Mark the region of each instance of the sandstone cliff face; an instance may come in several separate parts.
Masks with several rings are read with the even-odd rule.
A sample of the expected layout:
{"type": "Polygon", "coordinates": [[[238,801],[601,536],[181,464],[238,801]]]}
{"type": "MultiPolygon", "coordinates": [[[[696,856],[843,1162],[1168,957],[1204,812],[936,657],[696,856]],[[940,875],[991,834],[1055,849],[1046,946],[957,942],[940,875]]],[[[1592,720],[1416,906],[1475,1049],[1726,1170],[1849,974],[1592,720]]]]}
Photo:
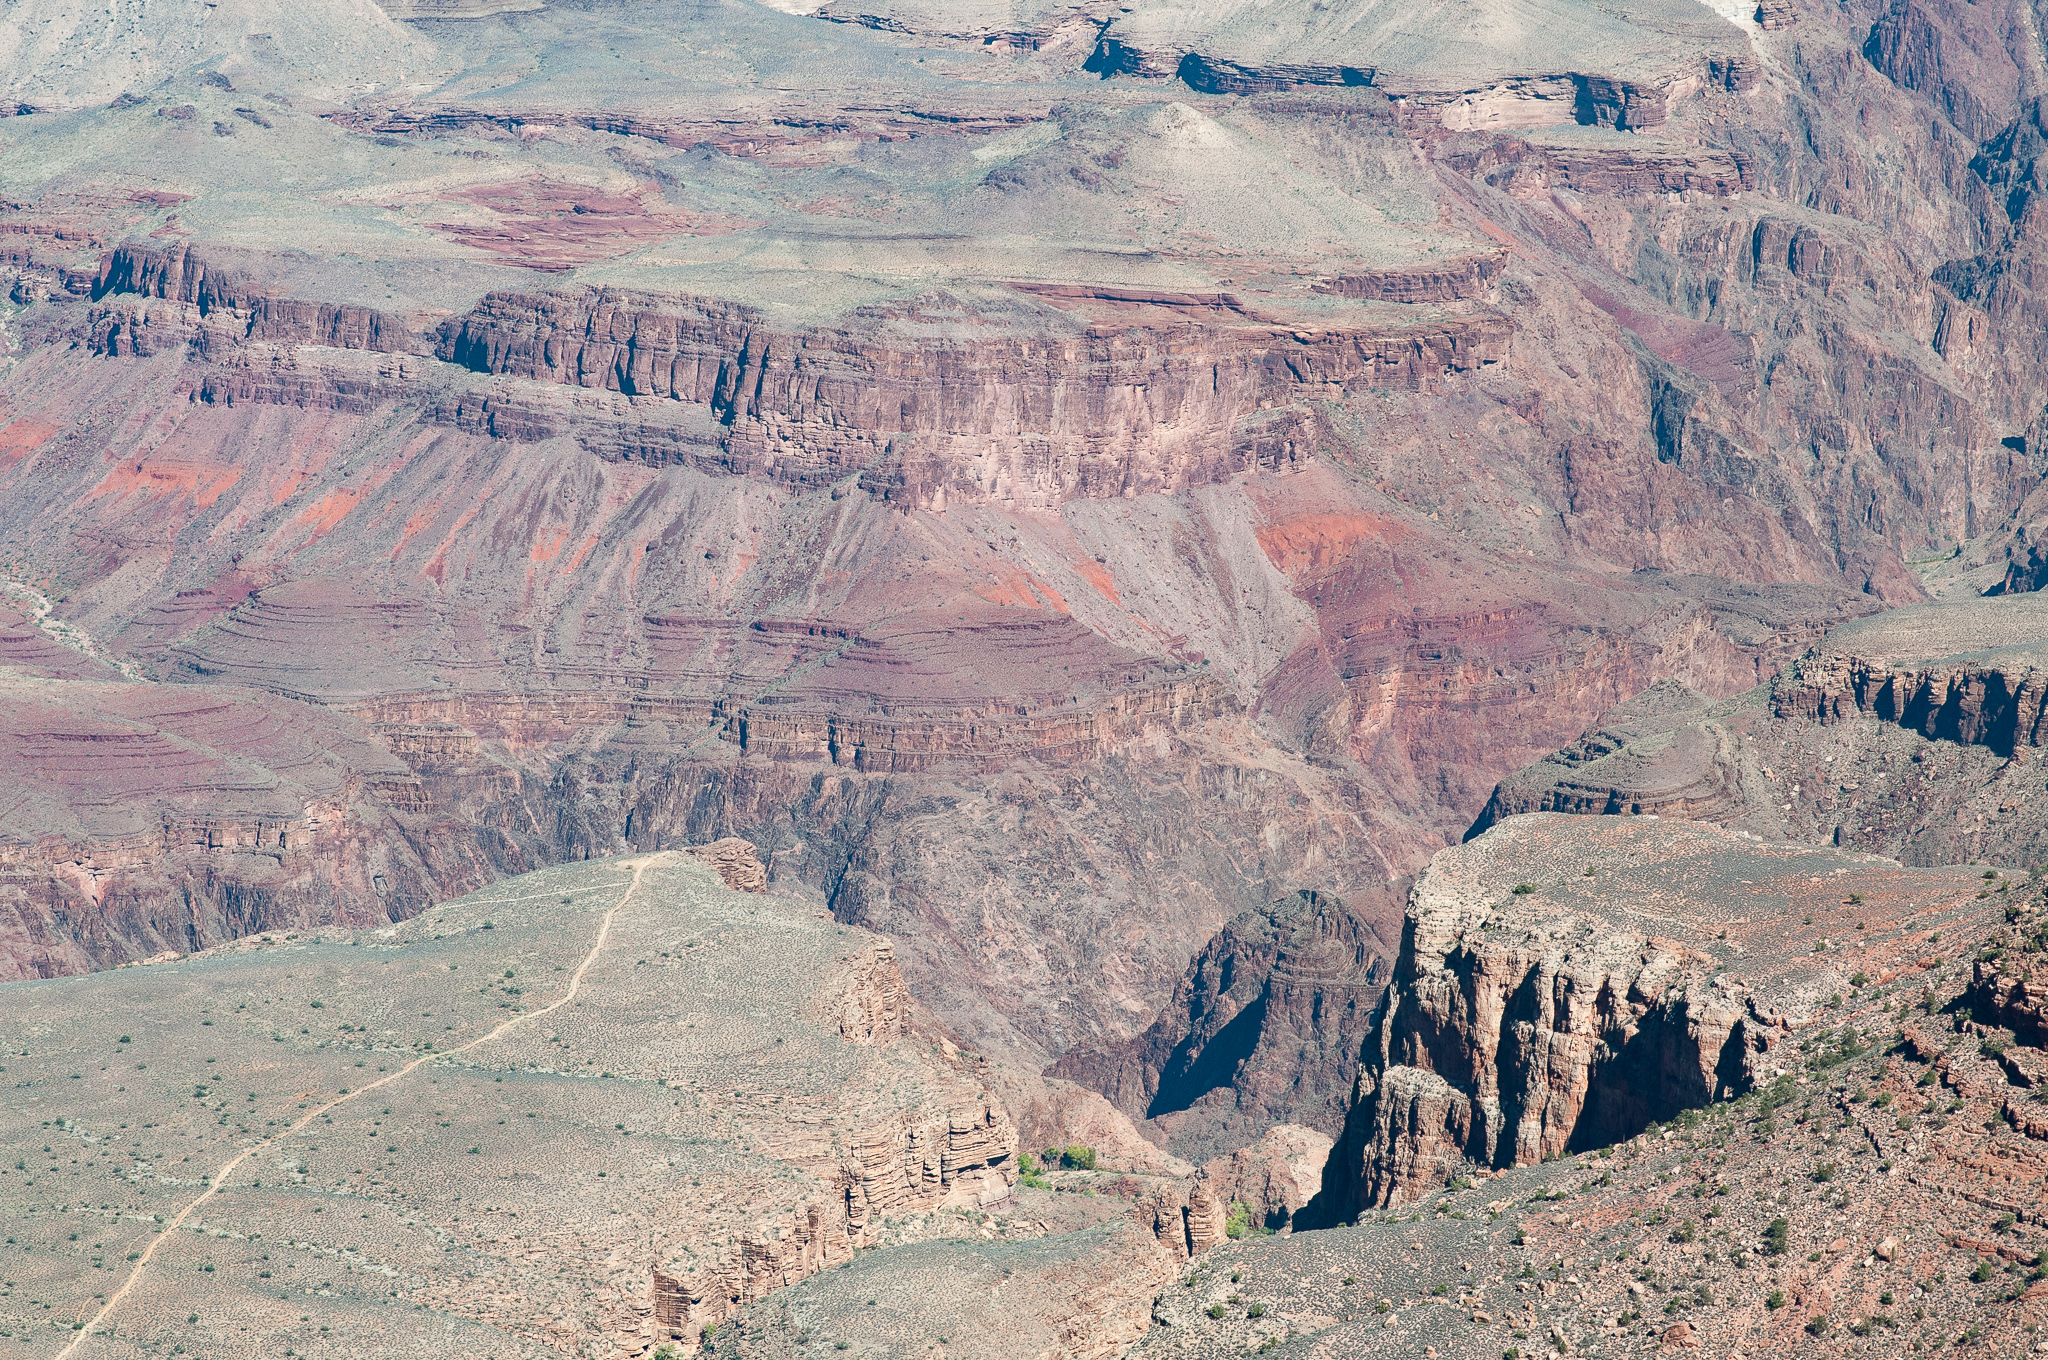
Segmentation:
{"type": "MultiPolygon", "coordinates": [[[[709,863],[729,888],[746,892],[763,892],[768,884],[766,869],[759,861],[754,844],[736,837],[727,837],[692,852],[709,863]]],[[[855,994],[867,995],[869,989],[856,987],[855,994]]]]}
{"type": "Polygon", "coordinates": [[[1797,675],[1777,685],[1772,706],[1777,717],[1806,717],[1825,723],[1867,714],[1938,740],[1985,747],[2005,757],[2048,743],[2048,661],[2042,643],[2048,636],[2048,601],[2023,597],[1961,606],[1927,606],[1840,629],[1799,665],[1797,675]]]}
{"type": "MultiPolygon", "coordinates": [[[[92,291],[95,302],[113,294],[189,305],[200,322],[216,322],[214,329],[243,340],[390,353],[418,348],[410,326],[400,316],[356,305],[323,303],[277,296],[231,266],[223,266],[184,242],[158,250],[126,245],[107,253],[92,291]]],[[[151,344],[117,339],[116,312],[106,310],[109,328],[102,340],[96,327],[96,351],[110,355],[152,352],[151,344]]]]}
{"type": "MultiPolygon", "coordinates": [[[[2030,922],[1993,940],[1993,957],[1980,957],[1973,965],[1972,988],[1968,999],[1976,1019],[1984,1025],[2011,1030],[2021,1043],[2037,1049],[2048,1048],[2048,967],[2043,967],[2041,928],[2030,922]]],[[[2035,1064],[2030,1071],[2014,1070],[2019,1085],[2037,1086],[2048,1080],[2048,1069],[2035,1064]]]]}
{"type": "MultiPolygon", "coordinates": [[[[661,1263],[650,1275],[653,1323],[660,1333],[692,1339],[753,1301],[820,1271],[852,1260],[856,1250],[877,1244],[885,1220],[955,1208],[979,1209],[1008,1200],[1017,1175],[1017,1132],[1000,1103],[972,1077],[972,1066],[942,1034],[934,1030],[915,1037],[942,1058],[919,1075],[931,1085],[920,1105],[878,1117],[860,1113],[863,1106],[888,1104],[871,1092],[847,1091],[838,1120],[822,1124],[815,1118],[775,1119],[771,1102],[745,1121],[772,1154],[802,1167],[822,1186],[823,1193],[782,1215],[763,1216],[724,1250],[661,1263]]],[[[855,950],[818,994],[823,1024],[854,1045],[884,1050],[912,1039],[912,1005],[890,943],[881,939],[855,950]]]]}
{"type": "Polygon", "coordinates": [[[1334,1222],[1362,1209],[1411,1201],[1469,1166],[1501,1169],[1630,1138],[1649,1123],[1742,1092],[1775,1069],[1773,1053],[1786,1031],[1840,991],[1849,968],[1830,939],[1809,943],[1817,908],[1839,923],[1846,911],[1865,919],[1864,939],[1885,939],[1892,950],[1908,950],[1915,893],[1962,900],[1971,890],[1965,870],[1902,872],[1879,861],[1787,846],[1767,846],[1741,834],[1644,818],[1577,818],[1544,813],[1507,820],[1467,845],[1442,852],[1415,885],[1393,980],[1367,1045],[1356,1101],[1325,1178],[1311,1221],[1334,1222]],[[1872,918],[1892,934],[1870,937],[1872,918]]]}
{"type": "Polygon", "coordinates": [[[1156,312],[1150,325],[1077,329],[1063,318],[999,340],[949,298],[932,298],[900,314],[879,313],[843,330],[789,334],[741,306],[606,291],[542,296],[494,294],[442,332],[437,356],[474,371],[702,405],[723,425],[726,467],[805,486],[859,475],[864,488],[893,502],[933,508],[991,500],[1043,510],[1073,499],[1176,491],[1256,469],[1287,469],[1312,456],[1314,434],[1305,408],[1275,433],[1275,408],[1365,386],[1420,387],[1506,358],[1506,330],[1491,313],[1373,332],[1342,327],[1314,333],[1260,325],[1227,296],[1126,295],[1111,290],[1100,296],[1156,312]],[[1209,313],[1200,323],[1175,314],[1209,313]]]}
{"type": "Polygon", "coordinates": [[[759,1222],[733,1249],[708,1262],[670,1263],[655,1269],[650,1277],[654,1324],[663,1333],[691,1338],[724,1320],[749,1303],[825,1269],[849,1262],[859,1248],[874,1245],[883,1215],[926,1214],[949,1208],[979,1209],[1005,1200],[1015,1176],[1016,1131],[998,1107],[986,1102],[954,1110],[943,1118],[901,1121],[855,1131],[829,1198],[759,1222]]]}

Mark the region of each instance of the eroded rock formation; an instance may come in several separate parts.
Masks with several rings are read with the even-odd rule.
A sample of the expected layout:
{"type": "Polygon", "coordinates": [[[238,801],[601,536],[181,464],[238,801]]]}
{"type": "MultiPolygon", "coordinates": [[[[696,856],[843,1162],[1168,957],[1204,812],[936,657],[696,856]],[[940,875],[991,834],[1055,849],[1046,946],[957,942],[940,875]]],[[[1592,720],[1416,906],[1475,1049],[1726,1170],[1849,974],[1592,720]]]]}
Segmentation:
{"type": "Polygon", "coordinates": [[[1373,927],[1406,892],[1403,880],[1352,904],[1309,890],[1237,917],[1201,949],[1169,1001],[1142,1035],[1115,1048],[1070,1050],[1048,1073],[1098,1089],[1133,1119],[1146,1121],[1175,1151],[1192,1158],[1242,1144],[1273,1124],[1305,1124],[1333,1135],[1342,1127],[1359,1050],[1388,975],[1388,950],[1373,927]]]}
{"type": "Polygon", "coordinates": [[[1777,844],[1694,823],[1536,814],[1506,820],[1485,835],[1439,855],[1413,888],[1400,955],[1358,1078],[1357,1097],[1311,1218],[1326,1223],[1425,1194],[1467,1166],[1489,1169],[1538,1163],[1564,1153],[1614,1143],[1681,1111],[1745,1092],[1783,1063],[1773,1055],[1787,1030],[1868,971],[1843,962],[1844,942],[1819,936],[1814,906],[1839,922],[1846,908],[1860,918],[1855,946],[1896,955],[1910,950],[1916,900],[1971,896],[1974,875],[1966,870],[1902,871],[1887,862],[1777,844]]]}
{"type": "MultiPolygon", "coordinates": [[[[768,885],[767,871],[760,861],[753,843],[737,837],[727,837],[692,850],[693,854],[709,863],[728,887],[737,891],[764,892],[768,885]]],[[[864,995],[868,989],[856,989],[864,995]]]]}
{"type": "Polygon", "coordinates": [[[2024,596],[1947,602],[1898,610],[1836,628],[1783,675],[1750,694],[1716,702],[1678,685],[1656,686],[1609,713],[1578,741],[1501,781],[1468,835],[1477,835],[1506,815],[1530,811],[1677,816],[1705,820],[1771,837],[1822,840],[1925,864],[1983,860],[2032,864],[2048,850],[2048,811],[2033,794],[2043,737],[2041,639],[2048,636],[2048,619],[2038,598],[2024,596]]]}

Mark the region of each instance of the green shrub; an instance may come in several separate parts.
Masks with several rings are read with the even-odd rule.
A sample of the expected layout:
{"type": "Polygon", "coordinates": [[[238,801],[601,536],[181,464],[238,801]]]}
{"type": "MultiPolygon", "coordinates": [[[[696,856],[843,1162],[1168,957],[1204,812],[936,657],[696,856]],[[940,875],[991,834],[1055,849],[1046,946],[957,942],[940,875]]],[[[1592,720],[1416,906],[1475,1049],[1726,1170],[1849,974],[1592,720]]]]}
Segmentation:
{"type": "Polygon", "coordinates": [[[1773,1289],[1768,1295],[1765,1301],[1768,1309],[1775,1310],[1785,1305],[1786,1297],[1782,1289],[1773,1289]]]}
{"type": "Polygon", "coordinates": [[[1993,1268],[1989,1259],[1981,1260],[1971,1274],[1970,1278],[1973,1282],[1982,1283],[1989,1281],[1994,1273],[1993,1268]]]}
{"type": "Polygon", "coordinates": [[[1816,1316],[1806,1324],[1805,1329],[1809,1334],[1817,1338],[1824,1337],[1830,1331],[1830,1322],[1826,1314],[1816,1316]]]}
{"type": "Polygon", "coordinates": [[[1213,1319],[1222,1319],[1226,1313],[1226,1306],[1221,1303],[1214,1303],[1206,1310],[1207,1316],[1213,1319]]]}
{"type": "Polygon", "coordinates": [[[1789,1243],[1789,1221],[1782,1216],[1772,1221],[1765,1232],[1765,1252],[1771,1255],[1782,1255],[1787,1251],[1789,1243]]]}
{"type": "Polygon", "coordinates": [[[1514,895],[1528,895],[1534,893],[1536,889],[1535,885],[1527,883],[1515,884],[1512,890],[1514,895]]]}
{"type": "MultiPolygon", "coordinates": [[[[1094,1148],[1078,1145],[1069,1145],[1058,1153],[1057,1161],[1063,1169],[1093,1171],[1097,1169],[1097,1161],[1094,1148]]],[[[1047,1160],[1051,1160],[1050,1153],[1047,1160]]]]}
{"type": "Polygon", "coordinates": [[[1266,1310],[1265,1305],[1258,1303],[1252,1303],[1247,1310],[1247,1317],[1254,1319],[1264,1317],[1266,1310]]]}

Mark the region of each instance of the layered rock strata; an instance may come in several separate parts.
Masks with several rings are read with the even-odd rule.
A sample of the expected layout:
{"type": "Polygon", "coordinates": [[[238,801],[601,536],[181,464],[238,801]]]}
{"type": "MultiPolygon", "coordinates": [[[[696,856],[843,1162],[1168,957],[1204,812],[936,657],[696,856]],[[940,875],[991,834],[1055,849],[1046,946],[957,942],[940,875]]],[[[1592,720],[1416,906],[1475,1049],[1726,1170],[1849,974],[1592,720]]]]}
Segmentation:
{"type": "MultiPolygon", "coordinates": [[[[189,247],[121,247],[104,260],[84,341],[95,353],[129,358],[186,349],[212,367],[191,379],[202,399],[366,408],[380,399],[424,399],[441,421],[523,442],[574,431],[613,457],[656,465],[676,463],[810,487],[857,476],[864,491],[896,504],[935,507],[992,500],[1046,510],[1072,499],[1179,491],[1254,470],[1288,470],[1314,456],[1318,435],[1308,402],[1372,387],[1424,388],[1507,359],[1507,327],[1489,310],[1424,322],[1392,315],[1312,328],[1262,321],[1226,294],[1206,299],[1114,289],[1018,287],[1022,296],[1052,296],[1070,308],[1098,301],[1137,306],[1139,320],[1087,322],[1046,306],[1014,314],[941,296],[856,313],[843,327],[792,330],[737,302],[603,289],[491,294],[432,333],[393,313],[268,296],[237,270],[189,247]],[[637,408],[615,434],[547,390],[558,385],[667,400],[702,418],[637,408]],[[297,362],[293,346],[436,358],[446,364],[388,362],[365,371],[297,362]],[[478,387],[468,373],[522,382],[478,387]]],[[[1335,294],[1407,302],[1461,288],[1361,276],[1337,280],[1335,294]]],[[[1483,280],[1499,272],[1497,256],[1442,276],[1483,280]]]]}
{"type": "Polygon", "coordinates": [[[1307,890],[1233,919],[1198,952],[1173,995],[1146,1031],[1121,1046],[1073,1049],[1047,1072],[1100,1091],[1134,1120],[1143,1120],[1182,1156],[1199,1157],[1242,1142],[1272,1123],[1307,1125],[1332,1136],[1342,1127],[1356,1057],[1389,974],[1389,950],[1375,931],[1408,888],[1405,880],[1348,902],[1307,890]]]}
{"type": "Polygon", "coordinates": [[[1925,606],[1843,626],[1798,665],[1797,674],[1776,686],[1772,710],[1779,717],[1808,717],[1824,723],[1866,713],[1934,739],[1985,747],[2004,757],[2048,743],[2048,599],[2023,595],[2007,599],[1925,606]]]}
{"type": "Polygon", "coordinates": [[[1609,713],[1576,742],[1500,782],[1468,837],[1517,812],[1556,811],[1584,814],[1650,813],[1704,820],[1768,836],[1828,841],[1925,865],[1979,859],[2033,864],[2048,848],[2048,812],[2033,795],[2044,738],[2042,640],[2048,637],[2048,614],[2036,597],[1950,601],[1904,609],[1837,627],[1782,676],[1746,696],[1715,702],[1682,686],[1657,686],[1609,713]]]}
{"type": "Polygon", "coordinates": [[[1903,871],[1888,861],[1766,843],[1700,824],[1535,814],[1507,820],[1476,840],[1440,853],[1413,888],[1399,961],[1366,1049],[1356,1097],[1314,1213],[1325,1222],[1419,1197],[1469,1165],[1489,1169],[1529,1164],[1632,1137],[1648,1124],[1753,1088],[1783,1064],[1776,1052],[1786,1035],[1852,987],[1909,965],[1919,938],[1912,917],[1928,903],[1969,901],[1978,889],[1973,870],[1903,871]]]}

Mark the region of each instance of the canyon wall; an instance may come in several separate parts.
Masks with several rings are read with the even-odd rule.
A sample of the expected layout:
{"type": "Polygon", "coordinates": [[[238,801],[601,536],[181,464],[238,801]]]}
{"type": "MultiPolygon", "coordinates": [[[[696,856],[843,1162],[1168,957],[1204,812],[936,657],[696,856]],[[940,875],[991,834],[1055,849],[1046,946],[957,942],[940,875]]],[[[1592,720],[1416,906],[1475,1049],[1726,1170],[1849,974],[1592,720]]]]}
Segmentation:
{"type": "Polygon", "coordinates": [[[1017,1129],[943,1032],[916,1018],[890,943],[881,939],[855,949],[810,998],[825,1032],[835,1029],[845,1041],[903,1058],[928,1048],[933,1060],[913,1059],[910,1064],[923,1089],[911,1105],[882,1114],[897,1094],[847,1090],[830,1120],[777,1117],[774,1098],[743,1115],[749,1136],[773,1156],[802,1168],[816,1184],[816,1194],[784,1213],[758,1216],[722,1251],[695,1250],[657,1265],[649,1276],[654,1334],[694,1339],[756,1300],[818,1272],[851,1261],[857,1251],[880,1243],[885,1221],[955,1209],[978,1210],[1007,1201],[1017,1177],[1017,1129]]]}
{"type": "MultiPolygon", "coordinates": [[[[119,828],[87,814],[121,743],[74,741],[22,760],[46,817],[7,825],[11,968],[74,971],[313,920],[390,921],[510,873],[585,856],[746,836],[770,879],[895,936],[909,988],[969,1040],[1015,1058],[1021,1090],[1064,1054],[1163,1044],[1190,960],[1234,918],[1308,890],[1391,932],[1395,910],[1374,896],[1467,830],[1505,778],[1662,681],[1720,703],[1769,680],[1835,625],[1956,584],[2026,586],[2045,394],[2035,289],[2033,56],[1994,15],[1770,10],[1762,27],[1590,13],[1599,63],[1549,47],[1492,49],[1469,81],[1293,45],[1313,14],[1167,33],[1156,14],[996,24],[886,8],[889,26],[722,10],[750,51],[832,50],[902,95],[881,101],[790,72],[727,102],[656,61],[625,85],[269,99],[202,82],[152,110],[110,106],[138,173],[102,184],[40,112],[9,120],[8,136],[70,171],[0,205],[8,311],[0,395],[0,566],[147,690],[259,693],[335,738],[338,765],[316,782],[221,738],[220,774],[119,828]],[[243,185],[314,163],[329,177],[290,221],[249,208],[243,185]],[[939,81],[926,47],[1022,74],[1014,81],[939,81]]],[[[1852,709],[2021,750],[2039,700],[1968,666],[1781,689],[1790,725],[1852,709]]],[[[1787,797],[1710,735],[1682,740],[1691,775],[1651,789],[1588,777],[1573,807],[1787,807],[1808,832],[1871,848],[1939,835],[1852,799],[1787,797]]],[[[1333,1126],[1327,1100],[1253,1094],[1249,1076],[1155,1115],[1199,1123],[1209,1099],[1333,1126]]],[[[539,12],[475,40],[546,65],[578,15],[539,12]]],[[[20,750],[98,731],[83,697],[20,750]]],[[[1089,1069],[1117,1092],[1143,1091],[1167,1061],[1089,1069]]],[[[2023,818],[1985,774],[1986,826],[2023,818]]]]}
{"type": "Polygon", "coordinates": [[[1657,685],[1606,715],[1577,741],[1502,780],[1466,836],[1476,836],[1507,816],[1530,811],[1677,816],[1713,822],[1772,838],[1830,842],[1923,865],[1976,861],[2032,864],[2048,852],[2048,813],[2037,798],[2042,699],[2040,640],[2046,621],[2037,596],[2002,596],[1905,608],[1838,627],[1778,678],[1750,693],[1717,701],[1677,684],[1657,685]]]}
{"type": "Polygon", "coordinates": [[[1390,951],[1374,930],[1405,897],[1408,883],[1399,879],[1376,895],[1380,900],[1354,905],[1309,890],[1231,920],[1196,955],[1179,985],[1145,1032],[1119,1046],[1071,1048],[1047,1073],[1100,1091],[1134,1120],[1145,1121],[1172,1150],[1197,1162],[1255,1138],[1270,1125],[1301,1125],[1333,1136],[1342,1128],[1357,1056],[1388,977],[1390,951]]]}
{"type": "Polygon", "coordinates": [[[1348,1221],[1363,1210],[1411,1202],[1463,1173],[1539,1163],[1564,1154],[1621,1142],[1688,1109],[1742,1094],[1776,1073],[1781,1041],[1851,986],[1896,973],[1919,943],[1911,917],[1931,895],[1962,900],[1974,893],[1974,870],[1901,870],[1887,861],[1781,844],[1694,823],[1536,814],[1508,819],[1477,839],[1440,853],[1414,885],[1394,974],[1365,1049],[1349,1116],[1306,1222],[1348,1221]],[[1820,936],[1852,915],[1862,923],[1851,942],[1820,936]]]}

